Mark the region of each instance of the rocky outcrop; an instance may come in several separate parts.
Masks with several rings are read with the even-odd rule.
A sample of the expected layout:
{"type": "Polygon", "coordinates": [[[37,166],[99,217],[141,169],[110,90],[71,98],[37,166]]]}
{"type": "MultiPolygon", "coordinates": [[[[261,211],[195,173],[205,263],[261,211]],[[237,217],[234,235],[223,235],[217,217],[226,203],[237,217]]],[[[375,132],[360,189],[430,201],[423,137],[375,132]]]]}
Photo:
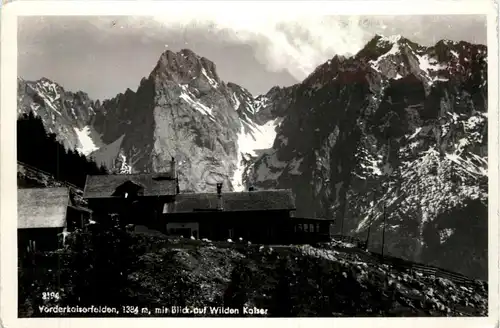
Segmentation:
{"type": "MultiPolygon", "coordinates": [[[[253,98],[248,91],[234,84],[222,82],[217,74],[215,64],[205,58],[198,56],[188,49],[176,53],[167,51],[161,55],[156,66],[148,77],[142,80],[136,92],[129,90],[113,99],[103,102],[103,111],[97,114],[94,123],[95,129],[102,133],[103,140],[107,143],[112,143],[122,138],[119,155],[116,150],[109,153],[113,157],[120,156],[134,172],[162,171],[168,169],[171,157],[175,158],[178,164],[179,179],[182,190],[202,191],[214,189],[217,182],[224,182],[225,189],[233,189],[234,174],[238,167],[238,136],[242,128],[242,120],[246,119],[249,112],[254,112],[253,98]]],[[[253,119],[249,117],[245,124],[254,127],[253,119]]]]}
{"type": "Polygon", "coordinates": [[[370,246],[379,250],[385,210],[387,233],[385,251],[393,255],[429,263],[438,263],[474,276],[485,277],[487,258],[487,113],[487,63],[486,46],[443,41],[429,48],[419,46],[402,37],[387,38],[377,36],[352,58],[335,57],[319,67],[298,86],[293,86],[292,99],[287,98],[288,108],[271,150],[257,158],[251,168],[249,176],[252,183],[261,188],[292,188],[297,198],[298,215],[336,218],[338,231],[366,238],[369,230],[370,246]],[[474,226],[475,237],[466,238],[465,232],[474,226]],[[465,238],[461,246],[453,238],[465,238]],[[467,263],[463,258],[476,259],[467,263]],[[477,214],[471,217],[472,207],[477,214]]]}
{"type": "Polygon", "coordinates": [[[95,114],[95,110],[100,104],[90,100],[87,94],[83,92],[77,92],[75,93],[64,90],[60,85],[46,78],[43,78],[37,81],[28,81],[18,78],[18,114],[21,115],[30,111],[42,118],[47,132],[55,134],[60,142],[68,149],[77,150],[86,155],[93,151],[102,145],[99,136],[92,127],[91,122],[95,114]]]}

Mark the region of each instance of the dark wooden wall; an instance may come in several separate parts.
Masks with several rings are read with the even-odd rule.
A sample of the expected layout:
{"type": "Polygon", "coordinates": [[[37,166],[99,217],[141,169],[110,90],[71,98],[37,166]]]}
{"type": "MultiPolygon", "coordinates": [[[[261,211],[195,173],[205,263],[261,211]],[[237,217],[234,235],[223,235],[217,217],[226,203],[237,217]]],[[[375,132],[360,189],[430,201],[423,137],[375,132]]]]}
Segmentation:
{"type": "Polygon", "coordinates": [[[165,228],[167,223],[172,222],[197,222],[199,225],[199,237],[214,240],[225,240],[230,238],[235,241],[241,238],[246,241],[251,241],[255,243],[274,242],[284,242],[291,239],[292,227],[289,223],[289,211],[252,211],[230,212],[200,212],[184,213],[166,214],[162,216],[162,224],[165,228]]]}
{"type": "Polygon", "coordinates": [[[78,228],[79,229],[83,229],[85,228],[85,224],[88,223],[89,219],[91,218],[91,214],[89,212],[78,210],[72,207],[68,207],[67,212],[66,219],[67,217],[67,232],[71,232],[78,228]]]}
{"type": "Polygon", "coordinates": [[[331,236],[331,228],[334,222],[330,220],[323,220],[303,218],[294,218],[291,220],[293,227],[294,232],[293,235],[293,243],[310,243],[317,242],[326,241],[330,240],[331,236]]]}
{"type": "Polygon", "coordinates": [[[62,246],[58,234],[62,232],[64,228],[34,228],[32,229],[18,229],[18,250],[22,253],[26,252],[31,240],[35,242],[35,246],[37,251],[46,251],[55,250],[62,246]]]}
{"type": "Polygon", "coordinates": [[[93,212],[96,220],[101,220],[107,218],[108,214],[116,213],[120,215],[123,223],[128,224],[135,224],[153,227],[159,226],[159,218],[162,214],[164,203],[173,202],[173,197],[169,196],[163,196],[161,197],[140,197],[137,202],[131,203],[129,200],[118,197],[114,198],[110,198],[88,199],[88,206],[93,212]]]}

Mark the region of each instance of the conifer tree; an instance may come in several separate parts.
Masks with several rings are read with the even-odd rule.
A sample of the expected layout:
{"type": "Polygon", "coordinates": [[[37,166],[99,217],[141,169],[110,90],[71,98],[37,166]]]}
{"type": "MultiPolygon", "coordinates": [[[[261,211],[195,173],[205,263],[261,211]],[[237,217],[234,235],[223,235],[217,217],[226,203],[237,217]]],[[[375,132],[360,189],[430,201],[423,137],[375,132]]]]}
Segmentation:
{"type": "Polygon", "coordinates": [[[83,188],[86,180],[86,176],[90,174],[107,174],[107,170],[102,166],[97,165],[94,161],[75,151],[70,149],[66,149],[64,145],[57,140],[56,134],[52,133],[48,134],[41,118],[36,116],[31,112],[18,118],[17,123],[17,159],[21,162],[37,168],[50,174],[59,180],[66,181],[79,187],[83,188]]]}

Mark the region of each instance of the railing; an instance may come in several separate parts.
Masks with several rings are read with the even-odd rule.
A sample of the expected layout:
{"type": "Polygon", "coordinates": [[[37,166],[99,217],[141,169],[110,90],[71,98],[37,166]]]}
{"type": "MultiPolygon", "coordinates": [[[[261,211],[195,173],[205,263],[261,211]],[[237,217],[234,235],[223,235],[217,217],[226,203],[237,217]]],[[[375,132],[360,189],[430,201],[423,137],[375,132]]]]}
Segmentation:
{"type": "Polygon", "coordinates": [[[438,277],[447,279],[456,283],[463,284],[475,285],[479,279],[471,278],[455,272],[429,265],[413,262],[388,255],[383,256],[379,253],[373,252],[366,252],[366,242],[352,236],[338,235],[332,235],[332,239],[350,243],[356,246],[357,249],[351,248],[350,250],[365,256],[368,254],[372,257],[395,268],[413,273],[414,272],[419,272],[438,277]]]}
{"type": "Polygon", "coordinates": [[[468,285],[476,285],[478,281],[482,281],[481,280],[468,277],[461,274],[444,269],[420,263],[412,262],[389,256],[384,256],[383,261],[393,267],[411,272],[419,272],[424,273],[427,275],[433,275],[436,277],[447,279],[456,283],[468,285]]]}
{"type": "Polygon", "coordinates": [[[43,174],[47,176],[57,182],[60,183],[65,186],[73,189],[78,192],[83,192],[83,190],[79,187],[66,181],[59,180],[51,173],[47,172],[35,167],[25,163],[18,161],[17,160],[17,164],[23,166],[24,168],[37,173],[43,174]]]}

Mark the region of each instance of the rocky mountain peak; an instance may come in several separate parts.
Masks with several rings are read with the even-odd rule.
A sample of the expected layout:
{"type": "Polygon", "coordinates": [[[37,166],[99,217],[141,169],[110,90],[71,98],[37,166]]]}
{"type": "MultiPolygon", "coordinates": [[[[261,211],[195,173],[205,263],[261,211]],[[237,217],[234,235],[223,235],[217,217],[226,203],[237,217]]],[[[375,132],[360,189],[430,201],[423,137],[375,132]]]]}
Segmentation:
{"type": "Polygon", "coordinates": [[[108,145],[92,155],[109,166],[124,167],[124,162],[131,171],[138,172],[161,171],[168,168],[172,155],[178,161],[181,189],[196,191],[211,190],[216,182],[224,182],[225,189],[244,188],[241,181],[242,152],[252,154],[255,148],[269,148],[274,140],[275,115],[271,114],[259,120],[256,116],[261,106],[248,90],[234,83],[225,83],[218,76],[215,64],[206,58],[199,56],[189,49],[183,49],[178,52],[167,50],[160,57],[156,66],[148,77],[142,80],[136,92],[129,91],[103,103],[103,115],[99,114],[95,121],[94,126],[108,145]]]}
{"type": "Polygon", "coordinates": [[[189,84],[193,83],[193,80],[202,80],[213,88],[217,88],[221,81],[216,71],[216,65],[211,61],[204,57],[199,56],[189,49],[183,49],[178,52],[174,52],[170,50],[165,51],[160,57],[156,66],[151,74],[156,78],[169,80],[178,84],[189,84]]]}
{"type": "Polygon", "coordinates": [[[76,150],[86,155],[101,145],[101,141],[99,137],[91,127],[91,123],[96,115],[97,104],[92,101],[86,93],[82,92],[73,92],[67,91],[57,83],[45,77],[35,81],[28,81],[21,78],[18,79],[18,113],[21,114],[32,112],[43,120],[47,132],[54,133],[59,141],[63,143],[66,148],[76,150]]]}
{"type": "Polygon", "coordinates": [[[375,60],[381,56],[389,52],[396,53],[402,49],[410,45],[409,40],[399,35],[385,36],[377,34],[355,55],[355,58],[366,61],[375,60]]]}

